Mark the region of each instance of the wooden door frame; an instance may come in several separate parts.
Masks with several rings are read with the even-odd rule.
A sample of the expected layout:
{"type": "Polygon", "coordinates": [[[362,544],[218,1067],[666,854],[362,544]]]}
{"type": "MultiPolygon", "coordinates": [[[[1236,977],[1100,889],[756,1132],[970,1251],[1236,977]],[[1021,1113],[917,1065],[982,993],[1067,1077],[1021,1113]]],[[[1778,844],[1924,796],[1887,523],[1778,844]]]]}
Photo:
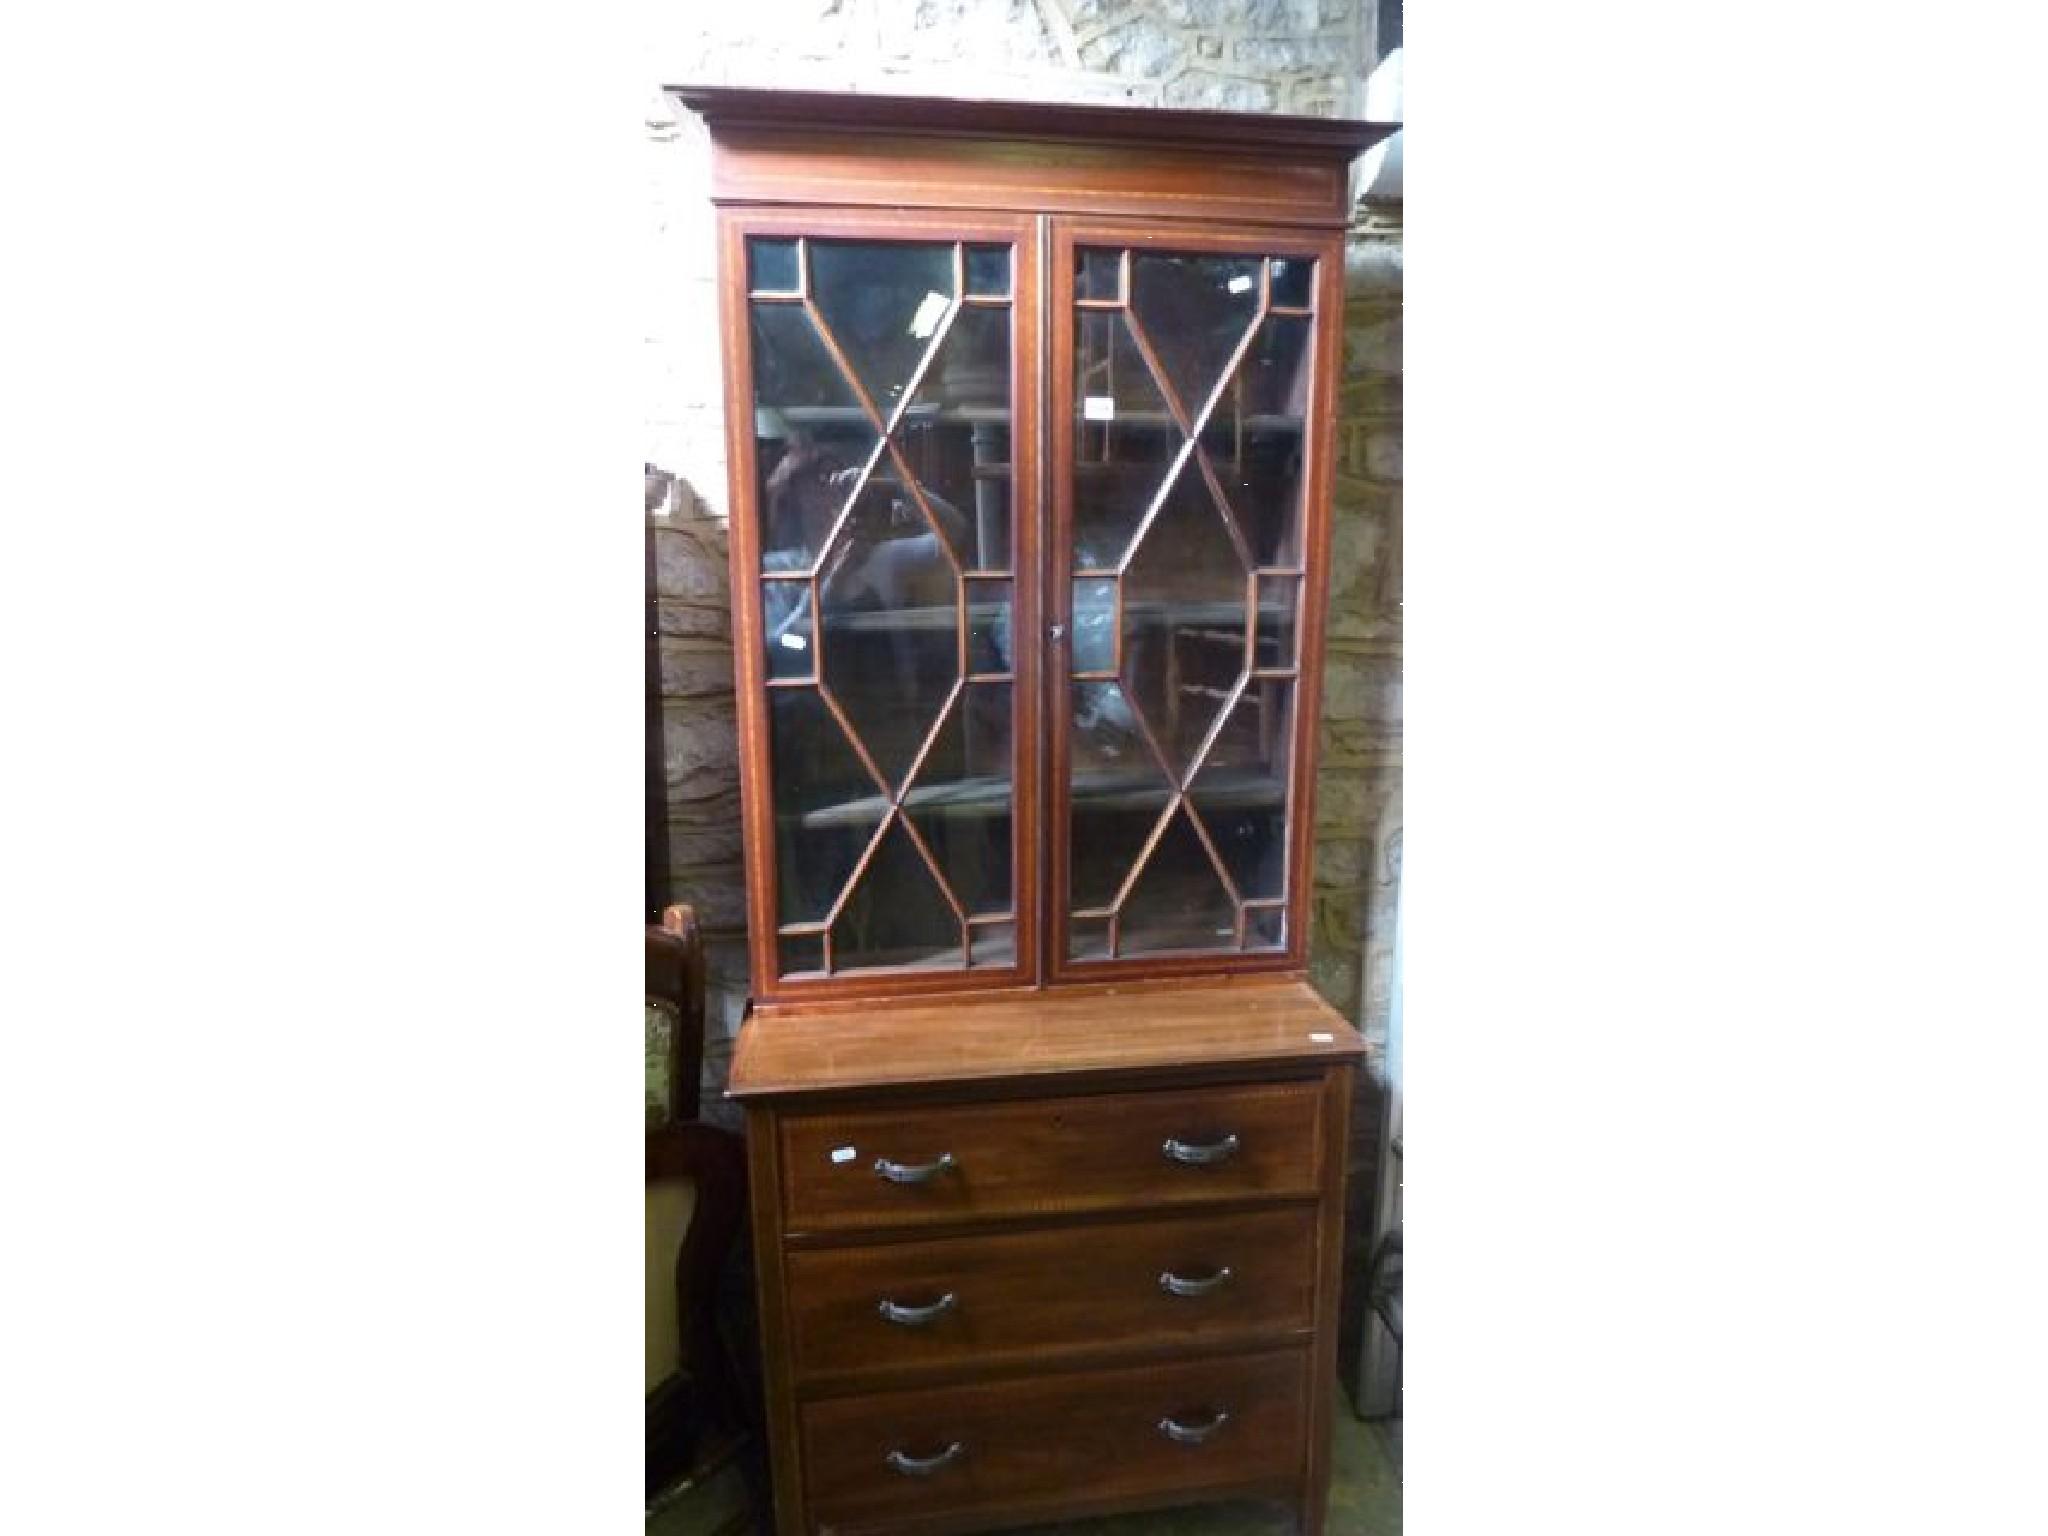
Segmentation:
{"type": "Polygon", "coordinates": [[[738,742],[752,991],[757,1006],[985,991],[1039,986],[1041,893],[1038,857],[1040,647],[1023,641],[1040,633],[1038,590],[1041,471],[1038,452],[1041,383],[1039,244],[1035,219],[1029,214],[804,207],[720,207],[718,214],[719,279],[729,499],[729,564],[733,603],[738,742]],[[842,975],[785,982],[779,977],[777,864],[760,584],[760,538],[746,242],[754,236],[1005,244],[1011,246],[1012,634],[1012,889],[1015,959],[1011,966],[981,969],[868,968],[842,975]]]}
{"type": "Polygon", "coordinates": [[[1070,569],[1073,511],[1074,252],[1082,245],[1141,247],[1165,251],[1307,258],[1316,260],[1304,470],[1296,694],[1290,743],[1285,892],[1287,935],[1284,949],[1264,954],[1229,951],[1083,961],[1068,960],[1068,722],[1066,646],[1052,646],[1044,684],[1049,743],[1046,783],[1045,974],[1049,985],[1227,974],[1305,973],[1311,897],[1315,775],[1327,609],[1337,370],[1342,339],[1344,232],[1252,223],[1189,225],[1175,221],[1051,216],[1046,295],[1047,532],[1041,578],[1048,626],[1069,637],[1072,623],[1070,569]]]}

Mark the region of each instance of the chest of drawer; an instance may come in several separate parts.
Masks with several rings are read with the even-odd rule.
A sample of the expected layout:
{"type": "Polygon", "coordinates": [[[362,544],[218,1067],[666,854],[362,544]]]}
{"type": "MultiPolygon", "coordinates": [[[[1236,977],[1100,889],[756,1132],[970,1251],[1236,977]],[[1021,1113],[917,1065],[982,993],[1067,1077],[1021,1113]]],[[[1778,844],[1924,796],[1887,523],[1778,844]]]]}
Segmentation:
{"type": "Polygon", "coordinates": [[[791,1114],[782,1121],[783,1216],[788,1232],[814,1232],[955,1222],[965,1219],[1187,1206],[1231,1198],[1309,1196],[1318,1189],[1323,1093],[1316,1082],[1283,1082],[1147,1092],[791,1114]]]}
{"type": "Polygon", "coordinates": [[[862,1372],[881,1376],[955,1364],[1048,1359],[1093,1348],[1195,1345],[1304,1334],[1312,1327],[1317,1215],[1312,1207],[1292,1206],[1239,1214],[1198,1215],[793,1252],[786,1259],[789,1325],[799,1380],[862,1372]]]}
{"type": "Polygon", "coordinates": [[[1294,1350],[1143,1368],[1053,1375],[970,1386],[830,1399],[808,1404],[802,1415],[809,1495],[817,1528],[838,1533],[915,1531],[966,1514],[1017,1516],[1060,1504],[1283,1482],[1301,1475],[1306,1421],[1304,1357],[1294,1350]]]}

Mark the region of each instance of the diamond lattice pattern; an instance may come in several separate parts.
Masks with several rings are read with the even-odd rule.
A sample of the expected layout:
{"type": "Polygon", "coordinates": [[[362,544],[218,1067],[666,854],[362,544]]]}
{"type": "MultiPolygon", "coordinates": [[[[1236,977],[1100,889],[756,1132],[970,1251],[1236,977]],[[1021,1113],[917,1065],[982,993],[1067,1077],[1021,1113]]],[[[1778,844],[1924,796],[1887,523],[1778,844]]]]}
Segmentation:
{"type": "Polygon", "coordinates": [[[1106,920],[1118,955],[1273,946],[1278,929],[1264,911],[1284,893],[1277,857],[1285,815],[1287,683],[1256,661],[1258,572],[1294,551],[1268,524],[1291,516],[1294,487],[1246,470],[1251,447],[1274,458],[1258,432],[1284,439],[1298,469],[1307,321],[1298,314],[1274,315],[1268,263],[1255,257],[1085,251],[1077,264],[1088,281],[1075,317],[1073,571],[1102,614],[1112,584],[1122,603],[1113,648],[1096,640],[1077,650],[1069,731],[1071,957],[1101,957],[1106,920]],[[1104,279],[1122,261],[1121,283],[1104,279]]]}
{"type": "Polygon", "coordinates": [[[1012,922],[1010,685],[965,676],[969,613],[963,571],[1007,573],[1007,503],[976,493],[978,455],[1006,457],[1010,393],[1008,301],[964,303],[957,282],[964,255],[954,243],[800,241],[795,291],[753,297],[757,439],[763,482],[786,492],[763,498],[764,612],[776,617],[769,668],[778,847],[778,923],[788,953],[822,940],[825,970],[988,964],[971,948],[976,928],[1012,922]]]}

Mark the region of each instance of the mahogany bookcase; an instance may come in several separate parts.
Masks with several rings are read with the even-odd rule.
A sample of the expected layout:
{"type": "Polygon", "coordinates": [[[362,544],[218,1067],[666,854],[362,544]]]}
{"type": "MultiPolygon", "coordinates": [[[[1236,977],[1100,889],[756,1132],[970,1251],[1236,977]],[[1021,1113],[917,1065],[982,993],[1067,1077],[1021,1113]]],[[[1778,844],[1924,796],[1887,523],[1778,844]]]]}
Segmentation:
{"type": "Polygon", "coordinates": [[[1391,127],[1329,119],[674,87],[710,127],[718,234],[752,999],[729,1083],[746,1108],[778,1532],[957,1532],[1210,1498],[1277,1498],[1320,1531],[1327,1488],[1346,1120],[1360,1038],[1304,980],[1349,162],[1391,127]]]}

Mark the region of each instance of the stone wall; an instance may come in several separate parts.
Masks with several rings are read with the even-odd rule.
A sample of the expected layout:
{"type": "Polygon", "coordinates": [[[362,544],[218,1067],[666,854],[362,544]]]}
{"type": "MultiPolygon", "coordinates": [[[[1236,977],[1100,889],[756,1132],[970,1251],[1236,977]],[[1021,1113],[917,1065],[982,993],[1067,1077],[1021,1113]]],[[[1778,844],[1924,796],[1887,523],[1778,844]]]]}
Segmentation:
{"type": "MultiPolygon", "coordinates": [[[[1368,0],[752,0],[745,5],[677,7],[659,64],[666,81],[1348,114],[1359,112],[1374,15],[1368,0]]],[[[698,121],[657,95],[647,109],[650,234],[646,271],[646,460],[653,469],[648,514],[651,656],[659,665],[648,717],[662,749],[650,768],[650,910],[668,900],[694,903],[706,924],[713,986],[705,1070],[718,1086],[747,992],[726,549],[727,501],[706,138],[698,121]]],[[[1400,817],[1400,229],[1366,221],[1354,235],[1350,254],[1323,751],[1319,778],[1311,965],[1317,986],[1376,1041],[1384,1039],[1400,817]]],[[[1360,1135],[1373,1130],[1372,1104],[1361,1098],[1360,1135]]]]}

